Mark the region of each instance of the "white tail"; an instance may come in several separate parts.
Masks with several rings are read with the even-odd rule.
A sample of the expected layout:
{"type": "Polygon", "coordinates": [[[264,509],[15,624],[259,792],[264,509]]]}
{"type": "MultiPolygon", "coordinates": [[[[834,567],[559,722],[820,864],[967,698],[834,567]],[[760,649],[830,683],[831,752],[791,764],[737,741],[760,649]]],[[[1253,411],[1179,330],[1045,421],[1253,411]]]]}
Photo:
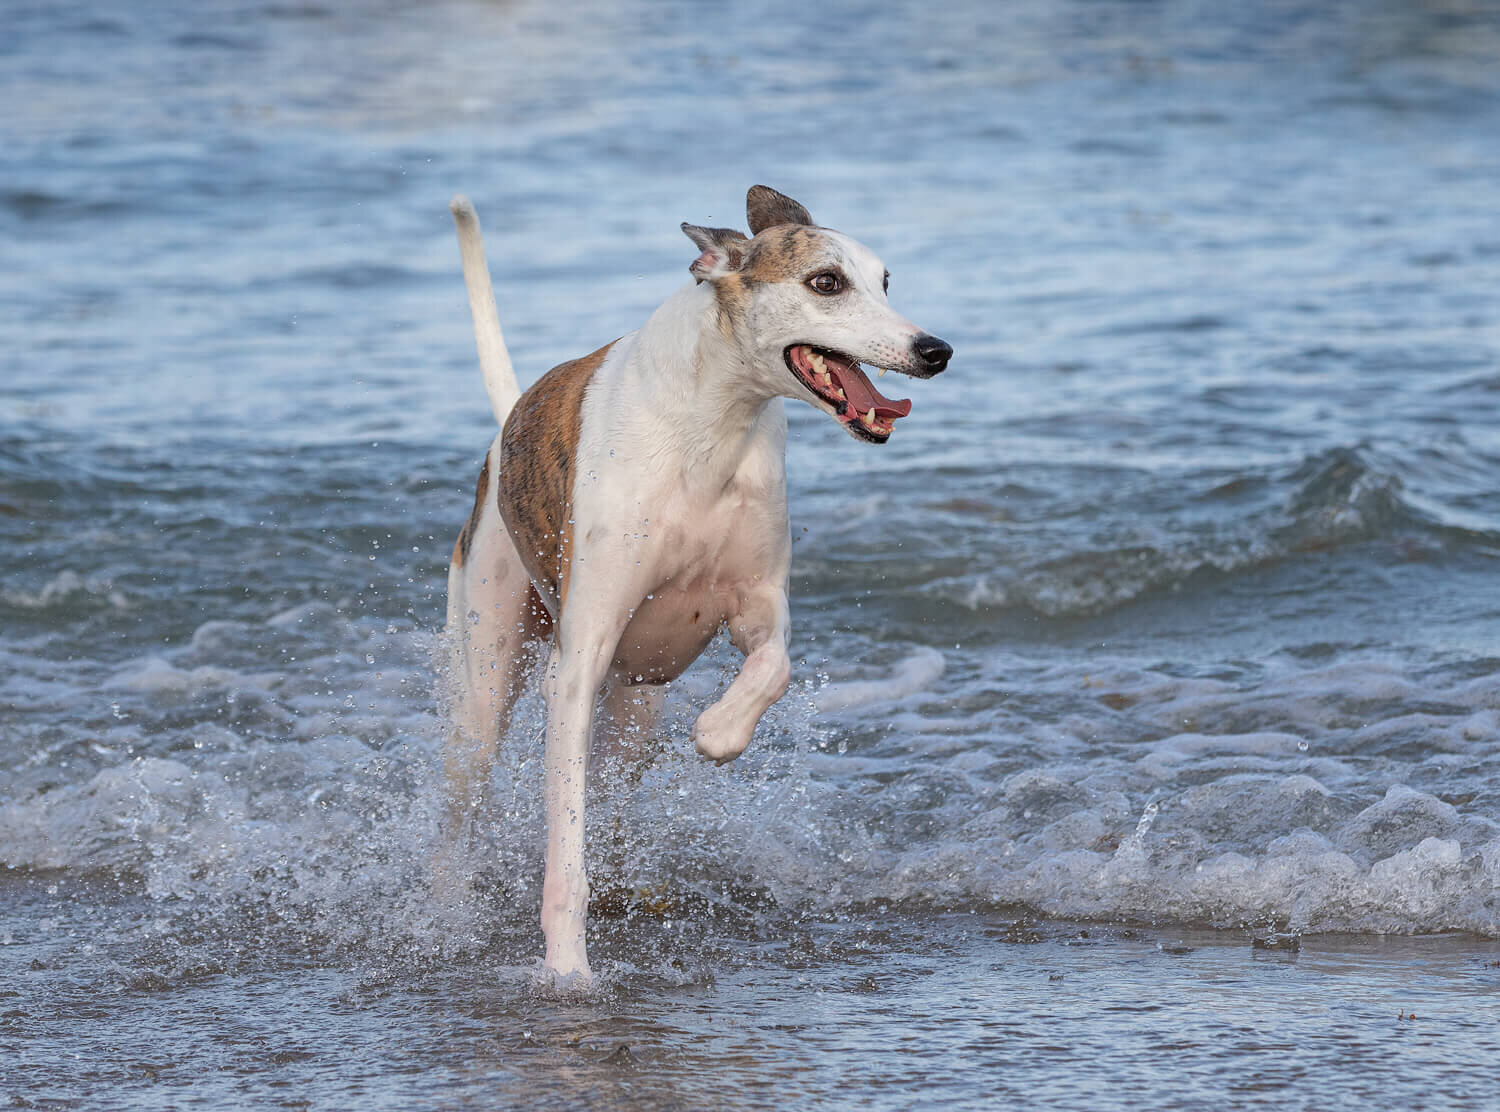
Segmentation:
{"type": "Polygon", "coordinates": [[[477,213],[467,197],[459,193],[452,200],[449,207],[456,225],[481,371],[497,422],[502,426],[521,393],[500,327],[477,213]]]}

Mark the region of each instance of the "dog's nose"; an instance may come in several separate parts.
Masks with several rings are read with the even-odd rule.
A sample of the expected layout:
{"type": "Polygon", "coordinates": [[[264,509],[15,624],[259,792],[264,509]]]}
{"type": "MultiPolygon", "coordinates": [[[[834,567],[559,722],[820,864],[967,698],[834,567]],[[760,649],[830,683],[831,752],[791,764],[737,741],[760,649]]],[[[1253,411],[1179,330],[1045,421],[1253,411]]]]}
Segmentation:
{"type": "Polygon", "coordinates": [[[914,349],[919,358],[924,362],[931,373],[935,374],[945,369],[954,351],[950,345],[937,337],[927,334],[921,334],[914,342],[914,349]]]}

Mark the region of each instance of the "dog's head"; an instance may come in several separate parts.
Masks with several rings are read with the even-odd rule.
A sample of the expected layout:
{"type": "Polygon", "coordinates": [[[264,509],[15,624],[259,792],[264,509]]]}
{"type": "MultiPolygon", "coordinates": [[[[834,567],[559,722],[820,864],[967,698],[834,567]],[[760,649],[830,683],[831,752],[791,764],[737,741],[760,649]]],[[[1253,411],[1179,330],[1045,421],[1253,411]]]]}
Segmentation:
{"type": "Polygon", "coordinates": [[[698,283],[711,283],[717,299],[720,331],[746,354],[747,370],[769,394],[804,400],[832,415],[856,438],[880,444],[888,440],[896,420],[910,413],[911,401],[887,399],[877,390],[860,364],[925,378],[944,371],[953,351],[948,344],[920,329],[890,308],[886,297],[890,274],[872,250],[839,232],[816,226],[804,206],[767,186],[751,187],[746,205],[752,239],[735,230],[682,224],[683,230],[702,252],[689,268],[698,283]]]}

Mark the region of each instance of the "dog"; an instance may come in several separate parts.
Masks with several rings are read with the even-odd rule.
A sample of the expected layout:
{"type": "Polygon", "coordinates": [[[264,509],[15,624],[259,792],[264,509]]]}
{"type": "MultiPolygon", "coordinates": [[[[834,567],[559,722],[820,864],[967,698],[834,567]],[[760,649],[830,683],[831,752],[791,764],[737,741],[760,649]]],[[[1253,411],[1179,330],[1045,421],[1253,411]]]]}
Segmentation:
{"type": "Polygon", "coordinates": [[[688,268],[693,280],[663,302],[640,329],[549,371],[522,394],[499,326],[477,213],[461,194],[452,203],[483,378],[499,427],[478,477],[473,509],[454,546],[449,572],[446,638],[454,690],[444,758],[448,805],[445,839],[451,846],[468,831],[531,661],[548,650],[544,683],[546,849],[541,914],[547,975],[560,987],[585,986],[593,979],[586,953],[585,783],[598,696],[618,729],[652,722],[663,686],[681,675],[724,626],[745,662],[721,698],[697,717],[692,734],[698,753],[721,764],[744,752],[761,717],[789,688],[787,585],[790,561],[784,397],[825,411],[857,440],[883,445],[912,404],[880,395],[860,364],[926,379],[946,369],[953,348],[900,316],[887,302],[889,273],[872,250],[844,234],[816,225],[801,203],[759,184],[747,192],[748,237],[735,229],[681,225],[699,253],[688,268]]]}

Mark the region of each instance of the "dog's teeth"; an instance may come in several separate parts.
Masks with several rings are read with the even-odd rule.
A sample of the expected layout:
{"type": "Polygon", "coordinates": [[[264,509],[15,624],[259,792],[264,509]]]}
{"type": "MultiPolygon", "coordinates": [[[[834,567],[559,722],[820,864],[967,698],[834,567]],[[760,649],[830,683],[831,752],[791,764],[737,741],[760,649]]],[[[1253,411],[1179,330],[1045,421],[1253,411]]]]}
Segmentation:
{"type": "Polygon", "coordinates": [[[837,397],[841,400],[847,400],[845,392],[842,388],[838,388],[836,392],[837,397]]]}
{"type": "Polygon", "coordinates": [[[881,368],[878,373],[878,377],[884,377],[886,374],[888,369],[884,368],[881,368]]]}
{"type": "Polygon", "coordinates": [[[831,387],[832,385],[832,381],[830,373],[825,370],[820,374],[820,380],[823,385],[831,387]]]}
{"type": "Polygon", "coordinates": [[[873,428],[875,424],[875,412],[872,406],[863,416],[864,423],[873,428]]]}

